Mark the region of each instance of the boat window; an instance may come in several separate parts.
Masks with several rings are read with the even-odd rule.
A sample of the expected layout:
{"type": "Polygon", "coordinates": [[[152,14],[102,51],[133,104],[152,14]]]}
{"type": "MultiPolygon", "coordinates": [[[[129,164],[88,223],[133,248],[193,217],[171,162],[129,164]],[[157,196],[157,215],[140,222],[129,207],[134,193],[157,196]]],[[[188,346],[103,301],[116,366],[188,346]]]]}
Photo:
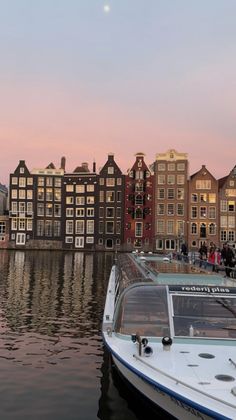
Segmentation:
{"type": "Polygon", "coordinates": [[[180,295],[172,295],[173,309],[173,319],[175,336],[189,336],[213,338],[236,338],[236,297],[204,296],[180,295]]]}
{"type": "Polygon", "coordinates": [[[164,286],[140,285],[127,290],[125,294],[124,294],[118,309],[118,313],[115,325],[115,331],[124,334],[133,334],[138,333],[142,336],[153,336],[162,337],[170,334],[168,314],[167,297],[166,287],[164,286]]]}

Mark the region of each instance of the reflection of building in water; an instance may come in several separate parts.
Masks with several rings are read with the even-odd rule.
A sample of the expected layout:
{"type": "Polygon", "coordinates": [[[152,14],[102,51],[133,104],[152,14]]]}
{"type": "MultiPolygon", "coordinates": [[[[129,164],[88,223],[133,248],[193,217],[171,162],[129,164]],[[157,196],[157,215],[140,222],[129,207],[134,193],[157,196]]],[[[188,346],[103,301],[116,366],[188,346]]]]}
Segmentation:
{"type": "Polygon", "coordinates": [[[26,263],[25,258],[25,253],[20,251],[16,251],[18,252],[10,254],[9,269],[7,280],[7,292],[6,315],[9,323],[12,328],[18,327],[25,322],[22,316],[27,314],[29,307],[29,299],[30,277],[30,265],[26,263]]]}

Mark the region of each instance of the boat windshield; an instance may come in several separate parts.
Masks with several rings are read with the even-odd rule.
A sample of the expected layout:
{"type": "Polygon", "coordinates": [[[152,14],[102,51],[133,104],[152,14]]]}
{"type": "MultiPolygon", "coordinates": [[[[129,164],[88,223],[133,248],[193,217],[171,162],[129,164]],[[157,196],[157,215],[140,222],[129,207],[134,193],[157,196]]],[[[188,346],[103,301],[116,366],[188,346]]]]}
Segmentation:
{"type": "Polygon", "coordinates": [[[190,336],[212,338],[236,338],[236,297],[203,296],[181,295],[173,295],[172,298],[173,316],[173,320],[175,336],[190,336]]]}
{"type": "Polygon", "coordinates": [[[166,286],[139,285],[131,288],[126,291],[122,298],[118,308],[118,312],[115,324],[115,331],[127,335],[138,333],[143,336],[147,336],[162,337],[170,334],[167,298],[166,286]]]}

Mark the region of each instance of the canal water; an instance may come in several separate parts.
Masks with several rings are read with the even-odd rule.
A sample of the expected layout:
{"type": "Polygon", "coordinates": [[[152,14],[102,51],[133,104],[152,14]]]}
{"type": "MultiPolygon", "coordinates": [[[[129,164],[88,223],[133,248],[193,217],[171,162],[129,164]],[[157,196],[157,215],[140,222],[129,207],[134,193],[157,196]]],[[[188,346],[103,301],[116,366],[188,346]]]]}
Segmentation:
{"type": "Polygon", "coordinates": [[[107,285],[110,271],[114,258],[113,253],[94,253],[43,251],[14,251],[0,250],[0,419],[7,420],[50,420],[119,420],[168,419],[161,412],[155,413],[130,391],[125,383],[119,378],[103,345],[101,333],[101,325],[107,285]]]}

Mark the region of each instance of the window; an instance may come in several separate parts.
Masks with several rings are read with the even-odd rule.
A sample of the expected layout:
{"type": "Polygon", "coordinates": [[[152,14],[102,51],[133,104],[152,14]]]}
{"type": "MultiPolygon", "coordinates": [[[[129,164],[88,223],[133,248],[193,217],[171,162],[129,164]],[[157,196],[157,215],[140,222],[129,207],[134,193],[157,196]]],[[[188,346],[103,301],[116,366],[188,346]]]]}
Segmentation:
{"type": "Polygon", "coordinates": [[[84,193],[85,191],[85,186],[83,185],[76,185],[76,193],[84,193]]]}
{"type": "Polygon", "coordinates": [[[25,202],[19,202],[19,212],[21,217],[24,217],[25,213],[25,202]]]}
{"type": "Polygon", "coordinates": [[[117,207],[116,210],[116,216],[117,218],[121,218],[121,207],[117,207]]]}
{"type": "Polygon", "coordinates": [[[95,200],[94,201],[94,196],[87,196],[87,201],[86,199],[87,203],[88,204],[94,204],[95,200]]]}
{"type": "Polygon", "coordinates": [[[18,197],[18,191],[16,189],[12,189],[11,194],[11,198],[13,199],[17,199],[18,197]]]}
{"type": "Polygon", "coordinates": [[[172,185],[175,184],[175,175],[170,175],[170,173],[167,177],[167,183],[168,185],[172,185]]]}
{"type": "Polygon", "coordinates": [[[215,219],[216,217],[216,207],[210,206],[209,209],[209,219],[215,219]]]}
{"type": "Polygon", "coordinates": [[[135,173],[135,179],[136,179],[139,180],[137,179],[143,180],[144,178],[144,172],[140,170],[137,170],[135,173]]]}
{"type": "Polygon", "coordinates": [[[27,225],[26,229],[29,231],[32,231],[33,226],[33,222],[32,219],[27,219],[27,225]]]}
{"type": "Polygon", "coordinates": [[[207,194],[205,193],[201,193],[200,196],[200,202],[202,203],[206,203],[207,201],[207,194]]]}
{"type": "Polygon", "coordinates": [[[215,235],[216,233],[216,225],[214,223],[210,223],[209,226],[209,234],[211,235],[215,235]]]}
{"type": "Polygon", "coordinates": [[[206,218],[207,216],[207,208],[204,206],[205,207],[201,206],[200,209],[200,218],[206,218]]]}
{"type": "Polygon", "coordinates": [[[87,208],[87,217],[94,217],[94,208],[87,208]]]}
{"type": "MultiPolygon", "coordinates": [[[[74,224],[73,220],[66,220],[66,234],[73,234],[74,228],[74,224]]],[[[76,224],[78,222],[77,220],[76,224]]]]}
{"type": "MultiPolygon", "coordinates": [[[[69,204],[74,204],[74,197],[73,196],[70,196],[66,197],[66,204],[71,205],[69,204]]],[[[76,199],[78,198],[80,197],[76,197],[76,199]]]]}
{"type": "Polygon", "coordinates": [[[99,183],[100,185],[104,185],[104,178],[100,178],[99,181],[99,183]]]}
{"type": "Polygon", "coordinates": [[[228,241],[233,242],[235,241],[235,231],[229,231],[228,234],[228,241]]]}
{"type": "Polygon", "coordinates": [[[135,186],[135,192],[143,192],[143,184],[141,183],[136,183],[135,186]]]}
{"type": "Polygon", "coordinates": [[[115,167],[112,166],[108,167],[108,174],[114,174],[114,168],[115,167]]]}
{"type": "Polygon", "coordinates": [[[221,230],[220,233],[220,240],[225,242],[227,239],[227,231],[225,230],[221,230]]]}
{"type": "Polygon", "coordinates": [[[103,245],[103,238],[99,238],[98,243],[99,245],[103,245]]]}
{"type": "Polygon", "coordinates": [[[117,191],[117,202],[121,202],[121,191],[117,191]]]}
{"type": "Polygon", "coordinates": [[[214,204],[212,203],[216,203],[216,194],[214,193],[209,193],[209,203],[214,204]]]}
{"type": "Polygon", "coordinates": [[[94,185],[92,184],[88,184],[87,187],[87,192],[94,192],[94,185]]]}
{"type": "Polygon", "coordinates": [[[15,213],[13,214],[17,213],[18,209],[18,203],[16,202],[12,202],[11,205],[11,209],[12,213],[15,213]]]}
{"type": "Polygon", "coordinates": [[[20,173],[23,174],[24,174],[25,170],[25,168],[24,167],[20,167],[20,173]]]}
{"type": "Polygon", "coordinates": [[[19,220],[19,230],[25,230],[25,219],[21,218],[19,220]]]}
{"type": "Polygon", "coordinates": [[[52,188],[53,184],[53,178],[51,177],[47,177],[46,180],[46,186],[51,186],[52,188]]]}
{"type": "Polygon", "coordinates": [[[158,250],[162,250],[163,248],[163,240],[161,239],[157,239],[156,242],[156,249],[158,250]]]}
{"type": "Polygon", "coordinates": [[[52,201],[53,199],[53,192],[52,188],[46,188],[46,201],[52,201]]]}
{"type": "Polygon", "coordinates": [[[45,236],[50,237],[52,236],[52,221],[50,220],[46,220],[45,223],[45,236]]]}
{"type": "Polygon", "coordinates": [[[0,222],[0,234],[5,234],[6,232],[6,223],[4,222],[0,222]]]}
{"type": "Polygon", "coordinates": [[[159,203],[157,206],[157,214],[160,215],[164,215],[165,207],[164,203],[159,203]]]}
{"type": "Polygon", "coordinates": [[[114,202],[115,194],[114,196],[114,191],[107,191],[106,194],[106,202],[114,202]]]}
{"type": "Polygon", "coordinates": [[[192,193],[191,196],[191,202],[195,203],[198,202],[198,194],[194,193],[192,193]]]}
{"type": "Polygon", "coordinates": [[[168,216],[173,215],[174,215],[174,204],[170,203],[168,203],[167,206],[167,212],[168,216]]]}
{"type": "Polygon", "coordinates": [[[84,234],[84,220],[76,220],[76,230],[75,228],[76,234],[84,234]]]}
{"type": "Polygon", "coordinates": [[[86,239],[86,243],[91,244],[95,243],[94,242],[94,237],[87,237],[86,239]]]}
{"type": "Polygon", "coordinates": [[[229,201],[228,204],[228,211],[230,212],[234,212],[235,210],[235,201],[229,201]]]}
{"type": "Polygon", "coordinates": [[[165,175],[164,174],[162,175],[158,175],[158,183],[159,185],[164,184],[165,184],[165,175]]]}
{"type": "Polygon", "coordinates": [[[168,171],[175,171],[175,163],[168,163],[168,171]]]}
{"type": "Polygon", "coordinates": [[[178,188],[177,191],[177,199],[180,200],[184,200],[184,189],[182,188],[178,188]]]}
{"type": "Polygon", "coordinates": [[[109,207],[107,208],[106,209],[106,217],[109,218],[114,218],[114,208],[113,207],[109,207]]]}
{"type": "Polygon", "coordinates": [[[66,217],[73,217],[74,215],[74,209],[72,208],[66,208],[66,217]]]}
{"type": "Polygon", "coordinates": [[[175,191],[172,187],[171,189],[168,189],[167,192],[167,198],[170,199],[174,199],[175,197],[175,191]]]}
{"type": "Polygon", "coordinates": [[[103,234],[104,230],[104,225],[103,221],[99,221],[99,234],[103,234]]]}
{"type": "Polygon", "coordinates": [[[117,184],[118,186],[122,185],[122,178],[117,178],[117,184]]]}
{"type": "Polygon", "coordinates": [[[76,217],[84,217],[85,211],[85,209],[83,208],[76,208],[76,217]]]}
{"type": "Polygon", "coordinates": [[[230,180],[229,183],[229,185],[230,187],[234,187],[234,180],[230,180]]]}
{"type": "Polygon", "coordinates": [[[61,201],[61,190],[59,188],[55,188],[54,191],[54,200],[57,201],[61,201]]]}
{"type": "Polygon", "coordinates": [[[165,242],[165,249],[168,250],[174,250],[175,248],[175,241],[172,239],[167,239],[165,242]]]}
{"type": "Polygon", "coordinates": [[[25,199],[26,193],[26,191],[24,190],[19,190],[19,199],[25,199]]]}
{"type": "Polygon", "coordinates": [[[38,177],[38,186],[42,187],[43,185],[44,187],[44,177],[38,177]]]}
{"type": "Polygon", "coordinates": [[[157,220],[157,234],[163,234],[164,232],[164,220],[157,220]]]}
{"type": "Polygon", "coordinates": [[[61,233],[61,225],[60,221],[54,221],[54,237],[59,237],[61,233]]]}
{"type": "Polygon", "coordinates": [[[221,216],[220,219],[220,226],[226,228],[227,228],[227,216],[221,216]]]}
{"type": "Polygon", "coordinates": [[[157,196],[158,194],[158,199],[164,199],[165,197],[165,189],[164,188],[160,188],[159,187],[158,192],[157,196]]]}
{"type": "Polygon", "coordinates": [[[198,215],[197,211],[197,207],[193,206],[191,208],[191,218],[197,218],[197,213],[198,215]]]}
{"type": "Polygon", "coordinates": [[[76,197],[76,205],[85,205],[85,197],[76,197]]]}
{"type": "Polygon", "coordinates": [[[17,185],[18,183],[18,178],[16,177],[12,177],[11,184],[13,185],[17,185]]]}
{"type": "Polygon", "coordinates": [[[184,171],[185,169],[185,163],[177,163],[177,171],[184,171]]]}
{"type": "Polygon", "coordinates": [[[121,233],[121,222],[117,221],[119,222],[116,222],[116,233],[119,234],[121,233]]]}
{"type": "Polygon", "coordinates": [[[66,192],[74,192],[74,185],[70,184],[66,185],[66,192]]]}
{"type": "Polygon", "coordinates": [[[22,177],[19,177],[19,187],[23,187],[23,189],[26,185],[26,178],[22,177]]]}
{"type": "Polygon", "coordinates": [[[61,187],[61,178],[56,177],[54,180],[54,186],[57,187],[61,187]]]}
{"type": "Polygon", "coordinates": [[[143,196],[139,194],[135,196],[135,205],[142,205],[143,203],[143,196]]]}
{"type": "Polygon", "coordinates": [[[135,225],[135,236],[138,237],[142,237],[143,231],[143,223],[141,222],[136,222],[135,225]]]}
{"type": "Polygon", "coordinates": [[[172,220],[168,220],[167,223],[167,234],[174,234],[174,221],[172,220]]]}
{"type": "Polygon", "coordinates": [[[229,216],[228,219],[228,227],[231,228],[235,228],[235,217],[233,216],[229,216]]]}
{"type": "Polygon", "coordinates": [[[37,206],[37,215],[40,216],[44,216],[44,204],[42,203],[38,203],[37,206]]]}
{"type": "Polygon", "coordinates": [[[26,240],[26,236],[25,233],[17,233],[16,238],[16,244],[19,245],[25,245],[26,240]]]}
{"type": "Polygon", "coordinates": [[[99,202],[104,202],[104,191],[100,191],[99,194],[99,202]]]}
{"type": "Polygon", "coordinates": [[[46,216],[52,216],[53,214],[53,205],[51,203],[47,203],[46,206],[46,216]]]}
{"type": "Polygon", "coordinates": [[[31,190],[27,190],[27,198],[28,200],[32,200],[33,198],[33,191],[31,190]]]}
{"type": "Polygon", "coordinates": [[[159,163],[158,166],[158,170],[161,171],[165,171],[166,170],[166,166],[165,163],[159,163]]]}
{"type": "Polygon", "coordinates": [[[196,180],[196,189],[206,189],[210,190],[211,188],[211,180],[196,180]]]}
{"type": "Polygon", "coordinates": [[[75,240],[75,247],[78,248],[83,248],[84,246],[84,237],[76,237],[75,240]]]}
{"type": "Polygon", "coordinates": [[[220,203],[220,211],[222,212],[226,212],[227,210],[227,200],[221,200],[220,203]]]}
{"type": "Polygon", "coordinates": [[[54,216],[56,217],[60,217],[61,215],[61,205],[59,204],[54,204],[54,216]]]}
{"type": "Polygon", "coordinates": [[[28,215],[32,215],[33,213],[33,203],[31,202],[27,202],[27,213],[28,215]]]}
{"type": "Polygon", "coordinates": [[[65,238],[65,242],[68,243],[73,243],[73,237],[69,237],[69,236],[65,238]]]}
{"type": "Polygon", "coordinates": [[[108,221],[110,222],[106,222],[106,233],[110,233],[108,234],[114,233],[114,222],[108,221]]]}
{"type": "Polygon", "coordinates": [[[191,223],[191,234],[197,234],[197,224],[195,223],[191,223]]]}
{"type": "Polygon", "coordinates": [[[179,216],[183,216],[184,214],[184,204],[180,203],[177,203],[177,215],[179,216]]]}
{"type": "Polygon", "coordinates": [[[177,175],[177,184],[180,185],[185,183],[185,176],[183,175],[177,175]]]}
{"type": "Polygon", "coordinates": [[[94,232],[94,220],[87,220],[87,234],[93,234],[94,232]]]}
{"type": "Polygon", "coordinates": [[[28,177],[27,180],[27,185],[33,185],[33,178],[32,177],[28,177]]]}
{"type": "Polygon", "coordinates": [[[37,236],[43,236],[44,234],[44,221],[42,220],[38,220],[37,223],[37,236]]]}
{"type": "Polygon", "coordinates": [[[115,186],[115,178],[107,178],[106,181],[106,185],[110,187],[111,187],[115,186]]]}

